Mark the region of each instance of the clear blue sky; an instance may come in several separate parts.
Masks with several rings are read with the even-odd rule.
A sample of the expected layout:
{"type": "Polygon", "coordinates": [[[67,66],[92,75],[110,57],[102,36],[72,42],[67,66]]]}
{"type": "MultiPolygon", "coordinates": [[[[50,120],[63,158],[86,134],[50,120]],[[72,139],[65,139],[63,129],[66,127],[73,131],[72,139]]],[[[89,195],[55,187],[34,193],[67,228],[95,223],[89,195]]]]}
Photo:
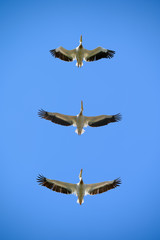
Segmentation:
{"type": "Polygon", "coordinates": [[[7,1],[0,2],[1,42],[0,46],[1,64],[0,98],[1,108],[1,179],[0,216],[0,239],[9,240],[76,239],[143,240],[160,239],[160,189],[159,185],[160,167],[159,129],[160,71],[159,59],[160,53],[160,1],[146,1],[59,1],[7,1]],[[86,196],[82,206],[78,205],[75,196],[65,195],[54,192],[37,184],[36,177],[40,173],[49,178],[74,183],[79,181],[78,176],[81,168],[83,168],[83,179],[85,183],[92,183],[115,179],[120,176],[123,184],[117,189],[95,196],[86,196]],[[121,122],[98,128],[87,128],[85,133],[80,137],[74,132],[75,128],[56,125],[48,121],[38,118],[37,111],[41,108],[50,111],[73,115],[79,114],[81,100],[84,100],[84,114],[88,116],[122,113],[123,118],[121,122]],[[101,46],[116,51],[115,57],[109,60],[105,59],[90,63],[84,62],[84,66],[80,70],[75,66],[76,62],[68,63],[52,57],[48,50],[61,46],[70,49],[77,47],[82,33],[84,48],[91,49],[101,46]]]}

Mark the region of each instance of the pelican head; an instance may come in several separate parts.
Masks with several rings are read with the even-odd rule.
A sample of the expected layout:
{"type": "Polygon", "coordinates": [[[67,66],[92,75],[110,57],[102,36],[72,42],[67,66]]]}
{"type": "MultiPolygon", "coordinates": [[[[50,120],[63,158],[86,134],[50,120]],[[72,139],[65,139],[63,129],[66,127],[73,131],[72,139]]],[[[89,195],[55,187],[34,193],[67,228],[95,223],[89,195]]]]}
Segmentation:
{"type": "Polygon", "coordinates": [[[78,135],[80,135],[84,133],[85,131],[83,128],[83,117],[84,119],[83,114],[83,101],[81,101],[81,108],[80,112],[77,116],[77,123],[78,121],[77,125],[78,123],[77,128],[75,131],[78,135]]]}
{"type": "Polygon", "coordinates": [[[82,180],[82,173],[83,169],[81,169],[80,172],[79,177],[81,183],[82,180]]]}

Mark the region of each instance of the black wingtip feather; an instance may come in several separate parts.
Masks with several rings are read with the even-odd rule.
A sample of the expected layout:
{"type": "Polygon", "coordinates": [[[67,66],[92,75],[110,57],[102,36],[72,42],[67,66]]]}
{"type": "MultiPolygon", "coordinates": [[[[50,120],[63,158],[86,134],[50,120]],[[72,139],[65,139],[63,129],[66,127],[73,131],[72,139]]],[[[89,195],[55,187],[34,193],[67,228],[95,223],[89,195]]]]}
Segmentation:
{"type": "Polygon", "coordinates": [[[45,110],[41,109],[38,111],[38,115],[40,118],[44,118],[47,114],[47,112],[45,110]]]}
{"type": "Polygon", "coordinates": [[[52,54],[51,55],[55,57],[55,49],[48,51],[52,54]]]}
{"type": "Polygon", "coordinates": [[[43,186],[44,182],[46,182],[46,179],[43,175],[39,174],[37,177],[37,179],[36,179],[40,186],[41,184],[43,186]]]}
{"type": "Polygon", "coordinates": [[[114,114],[114,118],[115,122],[117,122],[121,120],[122,119],[122,115],[119,113],[115,115],[114,114]]]}
{"type": "Polygon", "coordinates": [[[120,186],[121,182],[122,184],[121,178],[118,178],[114,180],[114,183],[115,187],[120,186]]]}
{"type": "Polygon", "coordinates": [[[115,51],[111,50],[108,50],[107,54],[108,52],[107,57],[107,58],[111,58],[114,57],[115,51]]]}

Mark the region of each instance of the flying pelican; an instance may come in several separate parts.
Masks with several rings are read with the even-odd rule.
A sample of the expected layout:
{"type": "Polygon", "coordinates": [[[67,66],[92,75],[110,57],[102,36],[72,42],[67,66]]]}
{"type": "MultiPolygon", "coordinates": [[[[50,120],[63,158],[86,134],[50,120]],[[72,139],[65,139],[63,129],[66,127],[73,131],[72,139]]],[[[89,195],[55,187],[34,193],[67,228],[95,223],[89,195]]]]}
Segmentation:
{"type": "Polygon", "coordinates": [[[87,61],[88,62],[92,61],[96,61],[102,58],[112,58],[116,52],[111,50],[102,48],[103,47],[98,47],[92,50],[88,50],[82,47],[82,34],[80,37],[80,43],[78,47],[72,50],[68,50],[62,47],[61,46],[55,49],[49,51],[55,58],[58,58],[64,61],[66,61],[70,62],[74,60],[77,60],[76,66],[78,67],[82,67],[83,65],[83,60],[87,61]]]}
{"type": "Polygon", "coordinates": [[[89,126],[92,127],[98,127],[106,125],[112,122],[117,122],[121,120],[121,114],[111,115],[101,115],[93,117],[88,117],[83,115],[83,101],[81,101],[81,109],[80,113],[76,116],[64,115],[64,114],[48,112],[42,109],[38,111],[38,116],[47,120],[49,120],[53,122],[54,123],[66,126],[70,126],[72,125],[78,128],[76,130],[75,132],[79,135],[80,135],[86,131],[82,128],[85,127],[89,126]]]}
{"type": "Polygon", "coordinates": [[[102,193],[114,188],[115,188],[121,184],[121,182],[120,178],[118,178],[112,181],[108,181],[92,184],[84,184],[83,180],[82,179],[82,168],[79,175],[79,183],[75,184],[68,183],[55,180],[48,179],[41,175],[38,175],[37,180],[37,182],[41,185],[46,187],[54,191],[66,194],[75,194],[78,198],[77,203],[79,203],[81,205],[84,201],[83,199],[85,195],[93,195],[102,193]]]}

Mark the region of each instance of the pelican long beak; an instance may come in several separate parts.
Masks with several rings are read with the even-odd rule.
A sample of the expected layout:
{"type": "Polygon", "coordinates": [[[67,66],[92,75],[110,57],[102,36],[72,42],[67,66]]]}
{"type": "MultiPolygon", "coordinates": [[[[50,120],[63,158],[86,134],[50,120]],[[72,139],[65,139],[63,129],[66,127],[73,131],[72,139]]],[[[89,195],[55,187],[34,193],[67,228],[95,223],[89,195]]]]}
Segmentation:
{"type": "Polygon", "coordinates": [[[83,101],[81,101],[81,112],[83,112],[83,101]]]}
{"type": "Polygon", "coordinates": [[[80,170],[79,179],[82,179],[82,173],[83,169],[80,170]]]}
{"type": "Polygon", "coordinates": [[[80,37],[80,43],[82,43],[82,34],[80,37]]]}

